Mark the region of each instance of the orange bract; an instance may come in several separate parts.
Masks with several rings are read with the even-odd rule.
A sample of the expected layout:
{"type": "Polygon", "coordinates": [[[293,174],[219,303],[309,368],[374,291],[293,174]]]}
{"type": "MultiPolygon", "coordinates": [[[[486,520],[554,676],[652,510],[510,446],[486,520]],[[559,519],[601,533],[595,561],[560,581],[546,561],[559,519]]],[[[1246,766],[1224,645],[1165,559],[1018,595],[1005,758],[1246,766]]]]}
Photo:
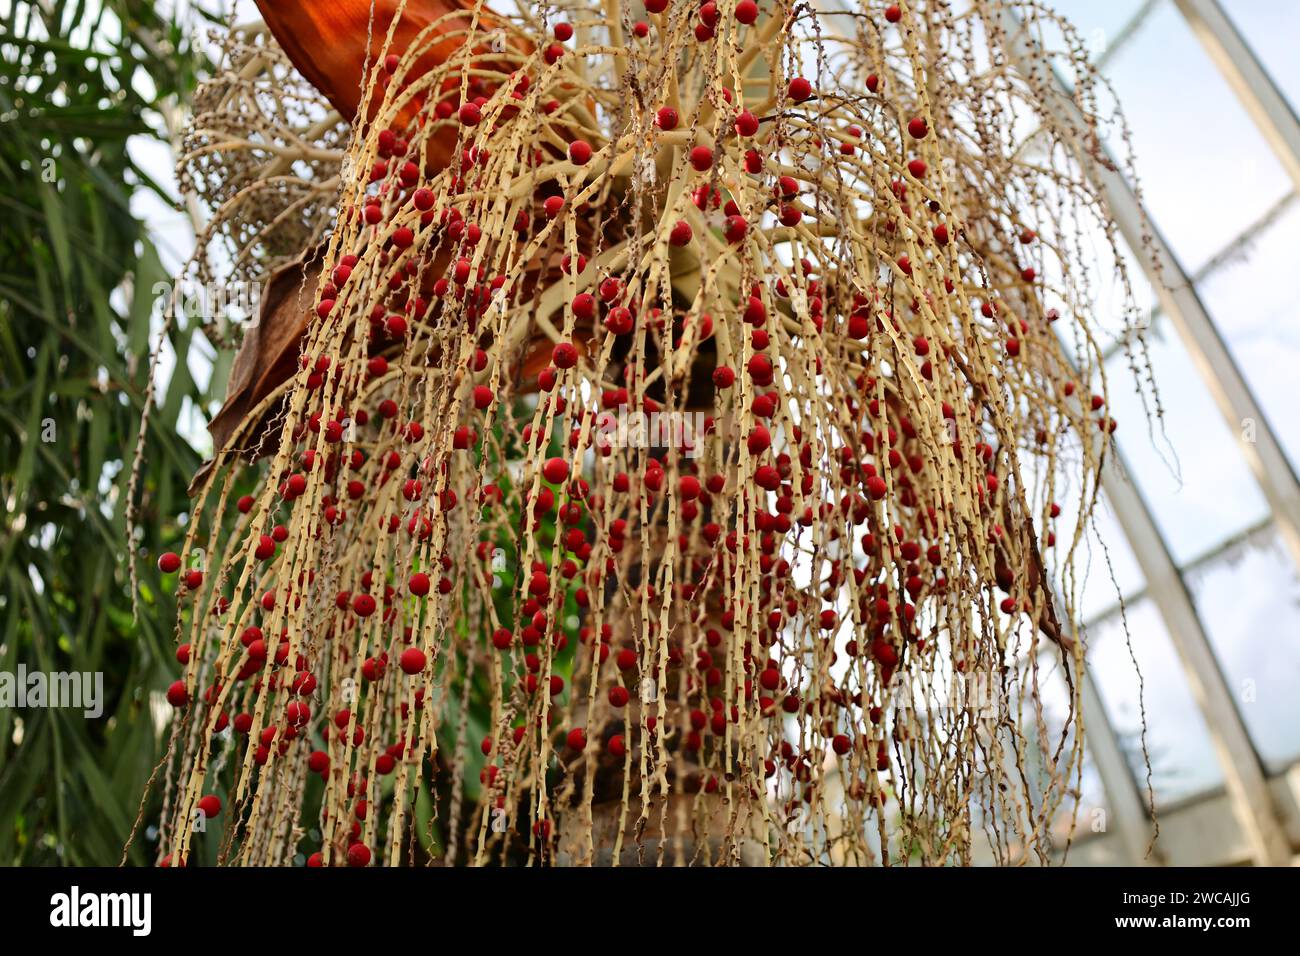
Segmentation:
{"type": "MultiPolygon", "coordinates": [[[[296,68],[320,92],[349,123],[354,121],[360,108],[366,72],[382,72],[384,59],[390,55],[400,56],[418,41],[423,52],[404,77],[410,83],[450,59],[474,31],[479,38],[499,24],[498,18],[486,10],[476,14],[471,0],[413,0],[404,4],[391,0],[314,0],[310,2],[286,2],[282,0],[257,0],[258,7],[271,31],[296,68]],[[387,42],[388,33],[395,17],[392,42],[387,42]]],[[[430,140],[427,161],[435,167],[445,166],[457,139],[453,130],[446,130],[430,140]]],[[[401,128],[420,112],[424,97],[418,95],[400,111],[392,125],[401,128]]],[[[379,109],[380,97],[371,100],[370,116],[379,109]]]]}
{"type": "MultiPolygon", "coordinates": [[[[428,51],[419,58],[412,75],[418,76],[449,58],[462,44],[474,21],[473,5],[455,0],[413,0],[403,5],[391,0],[318,0],[311,2],[286,2],[282,0],[257,0],[257,5],[273,35],[298,69],[348,121],[354,120],[361,102],[364,70],[382,67],[388,29],[401,8],[389,53],[402,54],[430,25],[439,24],[438,32],[448,36],[440,42],[425,44],[428,51]]],[[[490,28],[497,20],[490,13],[478,16],[479,29],[490,28]]],[[[407,108],[413,115],[419,103],[407,108]]]]}

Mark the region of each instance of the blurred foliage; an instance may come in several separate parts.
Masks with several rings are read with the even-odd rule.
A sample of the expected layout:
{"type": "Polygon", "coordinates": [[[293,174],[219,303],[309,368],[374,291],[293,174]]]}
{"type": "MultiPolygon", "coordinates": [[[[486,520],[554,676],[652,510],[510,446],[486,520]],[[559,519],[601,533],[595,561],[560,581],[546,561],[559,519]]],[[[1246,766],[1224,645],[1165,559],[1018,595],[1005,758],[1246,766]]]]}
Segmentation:
{"type": "MultiPolygon", "coordinates": [[[[177,422],[187,403],[208,404],[186,369],[194,325],[173,332],[170,343],[179,360],[152,420],[141,478],[140,617],[133,622],[125,528],[127,490],[148,373],[150,341],[160,327],[153,287],[169,279],[143,225],[131,212],[130,198],[136,190],[162,191],[130,158],[128,137],[160,137],[159,109],[187,99],[203,61],[182,25],[145,2],[0,2],[0,450],[0,671],[103,672],[103,716],[88,720],[80,709],[0,708],[0,864],[117,864],[165,738],[150,711],[150,696],[172,679],[174,600],[164,589],[152,556],[180,542],[186,486],[200,458],[177,433],[177,422]]],[[[140,839],[132,861],[148,862],[150,843],[140,839]]]]}

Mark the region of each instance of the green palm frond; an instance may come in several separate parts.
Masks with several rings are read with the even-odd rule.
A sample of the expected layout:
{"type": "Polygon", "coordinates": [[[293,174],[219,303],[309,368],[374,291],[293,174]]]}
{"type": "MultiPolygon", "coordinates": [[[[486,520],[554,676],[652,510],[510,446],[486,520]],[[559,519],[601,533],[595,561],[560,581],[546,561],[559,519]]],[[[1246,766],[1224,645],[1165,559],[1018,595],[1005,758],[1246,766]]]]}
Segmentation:
{"type": "MultiPolygon", "coordinates": [[[[163,19],[148,2],[18,2],[0,14],[0,504],[0,671],[102,672],[105,701],[99,720],[72,709],[0,708],[0,864],[111,864],[117,861],[135,818],[139,794],[159,755],[159,738],[149,711],[149,695],[175,667],[170,634],[156,624],[171,617],[153,564],[142,561],[141,600],[150,610],[133,623],[125,557],[125,496],[146,386],[153,285],[169,279],[142,223],[131,212],[133,189],[159,190],[130,157],[130,136],[156,137],[156,107],[190,91],[200,61],[181,24],[163,19]]],[[[185,398],[202,406],[208,400],[187,374],[175,374],[160,404],[144,460],[141,551],[155,553],[182,534],[174,520],[199,457],[176,433],[185,398]]],[[[183,373],[193,329],[181,326],[171,342],[183,373]]]]}

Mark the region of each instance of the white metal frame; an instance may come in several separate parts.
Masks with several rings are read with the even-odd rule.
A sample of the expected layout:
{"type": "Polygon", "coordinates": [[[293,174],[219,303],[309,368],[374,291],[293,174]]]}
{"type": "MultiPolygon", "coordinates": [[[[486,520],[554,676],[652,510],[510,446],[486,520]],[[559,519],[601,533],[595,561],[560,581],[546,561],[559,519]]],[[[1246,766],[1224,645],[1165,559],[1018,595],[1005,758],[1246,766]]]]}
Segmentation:
{"type": "Polygon", "coordinates": [[[1177,7],[1270,146],[1296,186],[1300,191],[1300,122],[1287,100],[1217,0],[1175,0],[1177,7]]]}

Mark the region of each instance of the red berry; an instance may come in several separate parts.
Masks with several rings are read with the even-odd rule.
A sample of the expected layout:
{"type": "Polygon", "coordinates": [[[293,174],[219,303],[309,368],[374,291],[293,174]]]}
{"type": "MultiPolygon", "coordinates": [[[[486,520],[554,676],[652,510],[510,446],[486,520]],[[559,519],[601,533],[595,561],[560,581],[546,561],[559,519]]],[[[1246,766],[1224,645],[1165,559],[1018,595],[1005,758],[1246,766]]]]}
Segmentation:
{"type": "Polygon", "coordinates": [[[689,223],[684,220],[679,220],[672,228],[669,237],[669,242],[675,246],[684,246],[691,242],[693,235],[693,230],[689,223]]]}
{"type": "Polygon", "coordinates": [[[413,595],[420,596],[424,596],[428,594],[430,589],[430,577],[422,571],[412,574],[408,582],[410,591],[413,595]]]}
{"type": "Polygon", "coordinates": [[[572,38],[574,32],[572,27],[569,23],[560,22],[554,28],[554,37],[561,42],[566,42],[572,38]]]}
{"type": "Polygon", "coordinates": [[[349,848],[346,855],[347,861],[349,866],[359,868],[367,866],[370,862],[371,858],[371,852],[369,848],[361,843],[354,843],[349,848]]]}
{"type": "Polygon", "coordinates": [[[168,702],[174,707],[178,709],[184,707],[188,704],[189,700],[188,694],[184,680],[178,680],[169,686],[166,695],[168,702]]]}
{"type": "Polygon", "coordinates": [[[756,21],[759,11],[757,4],[752,0],[741,0],[736,5],[734,13],[736,21],[748,25],[752,24],[756,21]]]}
{"type": "Polygon", "coordinates": [[[157,563],[159,570],[163,573],[168,574],[175,573],[181,567],[181,559],[175,552],[165,552],[159,558],[157,563]]]}
{"type": "Polygon", "coordinates": [[[552,358],[554,365],[561,369],[568,369],[576,366],[578,359],[578,351],[572,343],[566,342],[561,342],[554,346],[552,358]]]}
{"type": "Polygon", "coordinates": [[[841,734],[836,734],[832,740],[832,748],[836,754],[842,756],[848,753],[851,748],[851,742],[847,735],[841,734]]]}
{"type": "Polygon", "coordinates": [[[567,734],[566,743],[569,748],[576,751],[581,751],[585,749],[586,745],[586,736],[584,728],[574,728],[567,734]]]}
{"type": "Polygon", "coordinates": [[[569,144],[568,154],[571,161],[576,165],[582,166],[586,164],[591,158],[593,152],[591,146],[583,140],[577,140],[569,144]]]}
{"type": "Polygon", "coordinates": [[[625,335],[631,332],[634,326],[634,320],[631,312],[628,308],[620,306],[610,310],[605,320],[605,326],[612,333],[616,335],[625,335]]]}
{"type": "Polygon", "coordinates": [[[207,795],[200,799],[198,803],[199,810],[203,812],[204,816],[209,819],[214,817],[220,812],[222,805],[220,798],[214,795],[207,795]]]}
{"type": "Polygon", "coordinates": [[[478,125],[482,118],[481,108],[475,102],[467,102],[461,106],[458,113],[458,117],[461,124],[472,127],[478,125]]]}
{"type": "Polygon", "coordinates": [[[883,498],[887,491],[886,483],[883,478],[878,475],[872,475],[867,479],[866,484],[867,489],[871,497],[875,500],[879,500],[883,498]]]}
{"type": "Polygon", "coordinates": [[[922,139],[927,135],[928,127],[924,118],[920,117],[915,117],[908,122],[908,132],[913,138],[922,139]]]}
{"type": "Polygon", "coordinates": [[[887,21],[891,23],[896,23],[900,21],[902,15],[901,8],[896,4],[892,4],[886,8],[885,15],[887,21]]]}
{"type": "Polygon", "coordinates": [[[623,291],[623,281],[615,276],[611,276],[601,282],[601,298],[602,302],[613,302],[623,291]]]}
{"type": "Polygon", "coordinates": [[[594,316],[595,310],[595,298],[589,293],[580,293],[572,300],[571,307],[576,318],[586,321],[590,320],[594,316]]]}
{"type": "Polygon", "coordinates": [[[626,745],[623,735],[618,734],[611,737],[606,745],[608,753],[617,759],[623,758],[626,754],[626,745]]]}
{"type": "Polygon", "coordinates": [[[677,110],[666,106],[659,109],[656,116],[656,124],[661,130],[670,131],[677,127],[679,120],[679,115],[677,110]]]}
{"type": "Polygon", "coordinates": [[[610,688],[608,694],[608,698],[611,705],[616,708],[622,708],[628,703],[629,697],[629,692],[625,687],[616,685],[610,688]]]}
{"type": "Polygon", "coordinates": [[[543,475],[547,481],[553,484],[558,484],[564,481],[569,475],[569,466],[563,458],[555,457],[547,460],[543,466],[543,475]]]}
{"type": "Polygon", "coordinates": [[[563,211],[564,199],[559,196],[550,196],[543,203],[544,212],[549,219],[554,219],[563,211]]]}
{"type": "Polygon", "coordinates": [[[299,701],[292,701],[286,706],[285,717],[288,724],[296,727],[306,725],[310,719],[310,707],[306,703],[299,701]]]}
{"type": "Polygon", "coordinates": [[[426,654],[418,648],[407,648],[402,654],[399,660],[401,669],[408,675],[414,675],[423,671],[427,662],[426,654]]]}
{"type": "Polygon", "coordinates": [[[698,171],[705,171],[711,168],[713,161],[713,155],[712,150],[708,147],[700,145],[695,147],[690,151],[689,158],[692,166],[698,171]]]}
{"type": "Polygon", "coordinates": [[[813,90],[811,82],[803,77],[796,77],[790,81],[788,88],[789,97],[797,102],[803,102],[809,99],[813,94],[813,90]]]}
{"type": "Polygon", "coordinates": [[[758,132],[759,126],[759,121],[749,110],[743,110],[737,117],[735,124],[735,129],[739,135],[748,137],[753,136],[758,132]]]}

